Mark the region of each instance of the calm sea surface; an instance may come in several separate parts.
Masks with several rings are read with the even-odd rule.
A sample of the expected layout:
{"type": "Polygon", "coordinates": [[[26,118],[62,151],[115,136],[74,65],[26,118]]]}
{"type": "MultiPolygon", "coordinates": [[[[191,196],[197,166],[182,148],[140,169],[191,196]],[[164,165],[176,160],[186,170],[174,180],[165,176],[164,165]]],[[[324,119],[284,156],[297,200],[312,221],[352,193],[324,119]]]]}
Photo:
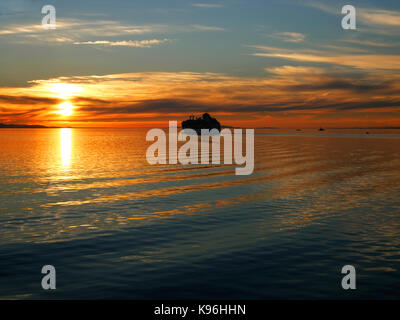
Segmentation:
{"type": "Polygon", "coordinates": [[[51,299],[77,299],[120,298],[125,299],[218,298],[241,299],[400,298],[400,134],[393,132],[337,131],[280,132],[276,130],[257,130],[255,136],[255,172],[249,176],[234,176],[234,166],[184,166],[180,165],[150,166],[145,159],[145,152],[150,143],[145,141],[145,129],[0,129],[0,298],[51,299]],[[49,292],[41,288],[41,267],[48,264],[54,265],[57,271],[57,290],[49,292]],[[341,287],[341,268],[349,263],[357,269],[357,290],[344,291],[341,287]]]}

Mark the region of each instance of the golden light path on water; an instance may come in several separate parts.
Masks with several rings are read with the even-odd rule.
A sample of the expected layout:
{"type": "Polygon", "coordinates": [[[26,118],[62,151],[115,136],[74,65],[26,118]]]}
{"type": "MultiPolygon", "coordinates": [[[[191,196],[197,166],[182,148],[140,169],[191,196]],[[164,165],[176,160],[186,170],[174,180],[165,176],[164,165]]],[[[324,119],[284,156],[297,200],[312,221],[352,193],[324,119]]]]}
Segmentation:
{"type": "Polygon", "coordinates": [[[63,169],[69,169],[71,164],[71,160],[72,140],[72,130],[69,128],[61,128],[60,131],[60,146],[61,162],[63,169]]]}
{"type": "Polygon", "coordinates": [[[26,292],[30,298],[44,298],[36,276],[27,271],[43,264],[43,257],[50,257],[54,265],[70,267],[72,271],[65,274],[71,285],[63,289],[59,298],[154,297],[161,285],[174,293],[179,283],[179,291],[194,298],[199,291],[189,292],[187,288],[208,286],[211,294],[215,291],[225,297],[227,290],[218,291],[220,283],[230,283],[225,288],[240,297],[244,292],[262,298],[315,298],[341,298],[343,293],[338,278],[343,261],[358,263],[368,285],[357,289],[355,298],[373,297],[398,298],[400,260],[399,256],[400,240],[400,163],[399,134],[380,133],[373,130],[367,135],[363,129],[351,133],[315,130],[287,133],[272,129],[259,130],[255,135],[255,170],[251,176],[235,176],[235,165],[151,165],[147,163],[146,150],[154,142],[146,142],[147,128],[135,129],[51,128],[45,129],[0,129],[0,251],[4,259],[0,259],[0,270],[10,270],[16,273],[0,278],[0,298],[15,298],[26,292]],[[273,294],[264,288],[277,288],[273,294]],[[121,288],[121,280],[128,285],[121,288]],[[310,286],[315,280],[318,286],[310,286]]]}

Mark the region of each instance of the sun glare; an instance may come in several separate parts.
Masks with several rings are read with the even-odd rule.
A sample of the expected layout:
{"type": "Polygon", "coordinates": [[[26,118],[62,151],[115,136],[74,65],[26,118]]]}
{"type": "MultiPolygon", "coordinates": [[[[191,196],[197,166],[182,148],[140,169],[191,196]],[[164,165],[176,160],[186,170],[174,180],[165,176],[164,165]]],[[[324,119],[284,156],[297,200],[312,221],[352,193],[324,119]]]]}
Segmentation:
{"type": "Polygon", "coordinates": [[[83,90],[82,88],[74,84],[60,83],[53,83],[48,85],[49,90],[54,93],[57,94],[58,97],[63,99],[67,99],[83,90]]]}
{"type": "Polygon", "coordinates": [[[61,158],[62,166],[67,169],[70,165],[71,159],[71,140],[72,132],[70,128],[61,128],[60,131],[60,144],[61,158]]]}
{"type": "Polygon", "coordinates": [[[57,113],[61,114],[63,116],[67,117],[72,115],[73,111],[73,105],[70,103],[68,102],[64,102],[59,105],[59,109],[60,109],[57,113]]]}

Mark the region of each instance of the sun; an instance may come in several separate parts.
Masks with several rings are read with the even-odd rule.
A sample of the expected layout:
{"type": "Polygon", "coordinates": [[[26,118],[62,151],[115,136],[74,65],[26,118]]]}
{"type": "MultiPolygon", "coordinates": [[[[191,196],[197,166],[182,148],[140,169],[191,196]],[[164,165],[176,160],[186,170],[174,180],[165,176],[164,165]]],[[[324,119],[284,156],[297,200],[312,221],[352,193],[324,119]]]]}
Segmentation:
{"type": "Polygon", "coordinates": [[[60,104],[58,106],[60,110],[56,113],[62,114],[61,115],[66,117],[71,116],[73,112],[73,108],[74,108],[72,104],[68,102],[64,102],[60,104]]]}

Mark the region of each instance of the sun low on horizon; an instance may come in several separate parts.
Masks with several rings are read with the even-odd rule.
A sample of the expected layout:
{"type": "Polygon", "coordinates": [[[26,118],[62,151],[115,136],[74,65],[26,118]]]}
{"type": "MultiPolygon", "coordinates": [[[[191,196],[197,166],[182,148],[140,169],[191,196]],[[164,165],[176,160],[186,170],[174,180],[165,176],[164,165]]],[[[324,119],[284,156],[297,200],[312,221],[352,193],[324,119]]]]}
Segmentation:
{"type": "Polygon", "coordinates": [[[68,117],[72,115],[73,113],[74,106],[69,102],[64,102],[58,105],[59,109],[59,110],[55,112],[65,117],[68,117]]]}
{"type": "Polygon", "coordinates": [[[47,84],[47,88],[52,94],[55,98],[63,100],[57,105],[57,109],[55,113],[64,117],[71,117],[74,113],[74,109],[76,108],[70,100],[71,99],[83,91],[83,88],[75,84],[66,83],[60,82],[56,82],[47,84]]]}

